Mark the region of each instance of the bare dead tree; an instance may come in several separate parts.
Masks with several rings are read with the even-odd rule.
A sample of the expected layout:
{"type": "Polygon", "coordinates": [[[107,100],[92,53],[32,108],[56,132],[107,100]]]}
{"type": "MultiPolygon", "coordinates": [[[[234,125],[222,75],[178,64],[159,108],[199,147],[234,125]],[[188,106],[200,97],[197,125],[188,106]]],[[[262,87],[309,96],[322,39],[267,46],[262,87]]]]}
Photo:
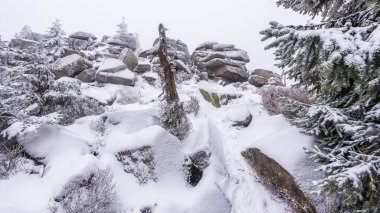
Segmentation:
{"type": "Polygon", "coordinates": [[[164,80],[164,86],[163,84],[165,94],[166,96],[166,101],[169,103],[178,102],[179,100],[178,94],[176,88],[174,73],[167,55],[167,50],[166,35],[165,31],[168,30],[162,25],[164,24],[159,24],[158,30],[159,30],[159,45],[157,54],[158,54],[160,61],[161,66],[163,70],[164,80]]]}

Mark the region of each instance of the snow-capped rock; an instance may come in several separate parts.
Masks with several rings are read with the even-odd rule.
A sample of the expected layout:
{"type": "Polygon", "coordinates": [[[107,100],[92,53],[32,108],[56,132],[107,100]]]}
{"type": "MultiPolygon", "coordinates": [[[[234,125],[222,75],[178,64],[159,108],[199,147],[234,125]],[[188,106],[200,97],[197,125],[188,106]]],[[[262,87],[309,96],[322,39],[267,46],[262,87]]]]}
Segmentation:
{"type": "Polygon", "coordinates": [[[284,86],[284,85],[282,82],[280,75],[271,71],[262,69],[257,69],[252,72],[250,78],[249,76],[248,82],[252,85],[256,86],[257,87],[261,87],[265,85],[284,86]]]}
{"type": "Polygon", "coordinates": [[[87,32],[79,31],[80,32],[76,32],[69,35],[70,38],[83,40],[87,40],[91,39],[93,40],[97,40],[97,37],[96,36],[92,34],[87,32]]]}
{"type": "Polygon", "coordinates": [[[119,59],[126,65],[129,70],[133,70],[136,66],[138,63],[138,59],[134,52],[130,49],[129,48],[124,48],[120,54],[119,59]]]}
{"type": "Polygon", "coordinates": [[[54,63],[54,67],[53,72],[55,76],[56,80],[57,79],[64,76],[70,77],[79,73],[87,68],[91,68],[92,64],[87,60],[81,56],[77,54],[73,54],[59,59],[54,63]]]}
{"type": "Polygon", "coordinates": [[[123,70],[127,69],[127,67],[121,60],[112,58],[106,58],[101,64],[98,69],[98,72],[102,72],[113,73],[123,70]]]}
{"type": "Polygon", "coordinates": [[[96,81],[103,83],[107,83],[124,85],[129,86],[134,86],[135,82],[136,82],[136,78],[134,73],[127,69],[126,69],[124,70],[123,70],[115,72],[110,72],[98,71],[96,74],[96,81]]]}

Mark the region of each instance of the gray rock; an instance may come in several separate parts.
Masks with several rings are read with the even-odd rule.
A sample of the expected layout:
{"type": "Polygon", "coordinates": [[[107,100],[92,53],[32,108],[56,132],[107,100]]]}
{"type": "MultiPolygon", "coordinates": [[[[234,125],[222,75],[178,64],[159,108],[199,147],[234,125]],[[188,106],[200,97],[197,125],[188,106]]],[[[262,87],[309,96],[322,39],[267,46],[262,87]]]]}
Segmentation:
{"type": "Polygon", "coordinates": [[[98,69],[98,72],[103,72],[114,73],[123,70],[125,70],[127,67],[121,60],[112,58],[108,58],[104,60],[98,69]]]}
{"type": "Polygon", "coordinates": [[[246,51],[242,50],[236,50],[234,51],[226,51],[225,53],[228,58],[235,60],[242,61],[246,63],[250,62],[250,59],[246,51]]]}
{"type": "Polygon", "coordinates": [[[94,35],[90,33],[79,31],[80,32],[76,32],[71,34],[70,35],[69,37],[71,38],[83,40],[87,40],[91,39],[93,40],[97,40],[97,37],[94,35]]]}
{"type": "Polygon", "coordinates": [[[11,48],[16,48],[22,50],[31,50],[36,47],[38,43],[36,41],[23,39],[16,38],[12,38],[9,44],[10,49],[11,48]]]}
{"type": "Polygon", "coordinates": [[[257,87],[261,87],[267,84],[269,80],[264,77],[257,75],[251,75],[248,80],[248,82],[252,85],[256,86],[257,87]]]}
{"type": "Polygon", "coordinates": [[[271,71],[262,69],[256,69],[250,74],[253,75],[257,75],[263,77],[267,79],[271,79],[269,78],[274,77],[280,78],[280,75],[277,74],[271,71]]]}
{"type": "Polygon", "coordinates": [[[247,117],[242,121],[236,121],[231,125],[233,126],[244,127],[248,127],[252,120],[252,116],[250,113],[248,117],[247,117]]]}
{"type": "Polygon", "coordinates": [[[207,80],[205,81],[209,80],[208,73],[206,72],[199,72],[198,75],[200,78],[200,80],[207,80]]]}
{"type": "Polygon", "coordinates": [[[111,36],[105,35],[104,35],[101,40],[101,42],[106,43],[107,43],[110,37],[111,36]]]}
{"type": "Polygon", "coordinates": [[[59,59],[54,63],[53,73],[54,73],[56,79],[66,76],[67,77],[72,77],[79,73],[87,68],[91,68],[92,66],[90,62],[84,58],[77,54],[73,54],[59,59]]]}
{"type": "Polygon", "coordinates": [[[129,48],[124,48],[120,54],[119,59],[125,63],[128,69],[133,70],[136,66],[138,63],[138,59],[134,52],[130,49],[129,48]]]}
{"type": "Polygon", "coordinates": [[[205,62],[204,65],[200,63],[199,66],[201,67],[203,66],[208,69],[213,70],[222,66],[227,65],[236,67],[240,68],[246,71],[245,64],[246,63],[234,60],[223,59],[219,58],[214,58],[209,61],[205,62]]]}
{"type": "MultiPolygon", "coordinates": [[[[168,45],[168,55],[171,59],[175,60],[178,59],[185,63],[187,65],[191,65],[192,63],[191,56],[188,49],[188,46],[180,40],[176,40],[171,38],[167,38],[166,40],[168,45]]],[[[154,42],[153,46],[154,46],[158,43],[158,39],[157,38],[154,42]]]]}
{"type": "Polygon", "coordinates": [[[159,78],[158,74],[153,72],[147,72],[149,73],[144,73],[142,76],[142,78],[146,80],[150,85],[155,85],[157,81],[159,78]]]}
{"type": "Polygon", "coordinates": [[[138,63],[134,70],[134,71],[139,73],[143,73],[151,71],[151,67],[152,68],[151,64],[147,63],[138,63]]]}
{"type": "Polygon", "coordinates": [[[226,49],[231,49],[235,48],[235,45],[231,44],[214,44],[212,47],[213,50],[218,51],[222,51],[226,49]]]}
{"type": "Polygon", "coordinates": [[[122,70],[124,71],[113,72],[115,73],[103,72],[99,72],[99,70],[96,74],[96,81],[103,83],[117,84],[129,86],[134,86],[136,79],[136,78],[134,75],[134,73],[128,70],[122,70]]]}
{"type": "Polygon", "coordinates": [[[132,34],[128,34],[128,36],[122,38],[118,37],[113,37],[109,38],[107,42],[108,44],[120,46],[128,48],[133,50],[134,52],[137,48],[137,38],[132,34]]]}
{"type": "Polygon", "coordinates": [[[88,69],[84,70],[77,75],[77,79],[81,80],[83,82],[88,82],[86,83],[94,82],[95,80],[96,70],[94,69],[88,69]]]}
{"type": "Polygon", "coordinates": [[[247,81],[248,77],[248,73],[244,70],[240,68],[232,66],[226,65],[219,68],[214,71],[215,76],[221,77],[225,78],[234,82],[242,82],[247,81]]]}
{"type": "Polygon", "coordinates": [[[208,49],[212,49],[213,47],[213,45],[218,44],[218,42],[214,42],[208,41],[210,42],[205,42],[197,46],[195,50],[208,49]]]}
{"type": "Polygon", "coordinates": [[[277,74],[271,71],[262,69],[257,69],[253,71],[248,81],[251,84],[257,87],[261,87],[265,85],[284,86],[281,79],[280,75],[277,74]]]}
{"type": "Polygon", "coordinates": [[[87,50],[90,46],[94,44],[95,43],[87,40],[85,40],[72,38],[68,38],[68,43],[71,48],[75,50],[87,50]]]}

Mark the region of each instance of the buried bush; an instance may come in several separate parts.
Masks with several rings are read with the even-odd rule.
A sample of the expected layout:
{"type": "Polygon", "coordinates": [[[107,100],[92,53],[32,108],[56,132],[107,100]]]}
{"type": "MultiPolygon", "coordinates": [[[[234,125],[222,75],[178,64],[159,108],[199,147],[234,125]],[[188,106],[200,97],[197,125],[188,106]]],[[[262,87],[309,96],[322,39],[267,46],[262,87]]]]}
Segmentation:
{"type": "Polygon", "coordinates": [[[115,187],[112,181],[112,175],[109,167],[106,169],[99,169],[92,173],[87,175],[74,178],[70,181],[64,186],[62,191],[59,195],[54,198],[54,202],[49,206],[50,213],[54,213],[62,212],[69,213],[100,213],[115,212],[115,206],[117,197],[114,189],[115,187]]]}
{"type": "Polygon", "coordinates": [[[192,126],[181,103],[175,102],[171,103],[163,102],[165,103],[161,103],[161,111],[159,121],[160,119],[160,125],[165,129],[175,136],[180,140],[183,140],[188,134],[192,126]]]}
{"type": "Polygon", "coordinates": [[[264,87],[262,88],[257,92],[261,95],[262,99],[262,104],[267,111],[271,114],[276,115],[274,114],[279,114],[284,112],[283,107],[281,101],[282,98],[287,98],[303,103],[307,104],[311,102],[310,97],[310,96],[307,91],[307,90],[295,88],[288,88],[282,87],[270,86],[268,87],[264,87]]]}
{"type": "Polygon", "coordinates": [[[194,113],[194,115],[197,115],[200,109],[199,101],[195,96],[191,96],[189,101],[185,102],[184,105],[185,112],[189,114],[192,113],[194,113]]]}

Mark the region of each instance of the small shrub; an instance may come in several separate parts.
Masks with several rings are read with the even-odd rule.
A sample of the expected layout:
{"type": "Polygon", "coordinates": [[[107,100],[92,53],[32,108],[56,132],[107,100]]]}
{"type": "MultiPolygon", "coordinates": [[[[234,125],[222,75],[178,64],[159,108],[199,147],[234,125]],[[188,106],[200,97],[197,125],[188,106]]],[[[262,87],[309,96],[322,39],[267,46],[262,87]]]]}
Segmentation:
{"type": "Polygon", "coordinates": [[[302,89],[291,88],[281,87],[270,86],[268,87],[263,87],[257,92],[261,95],[262,99],[262,104],[267,111],[271,114],[274,115],[279,114],[283,112],[283,108],[280,99],[283,98],[287,98],[292,99],[299,102],[307,104],[311,103],[310,96],[306,90],[302,89]]]}
{"type": "Polygon", "coordinates": [[[22,163],[21,156],[22,156],[23,148],[15,139],[10,140],[6,141],[0,143],[0,179],[5,179],[9,177],[9,175],[13,174],[22,163]]]}
{"type": "Polygon", "coordinates": [[[62,191],[59,195],[54,198],[54,202],[48,207],[51,213],[63,212],[68,213],[101,213],[114,212],[113,209],[117,198],[116,193],[114,189],[115,187],[112,181],[112,175],[109,167],[106,169],[99,169],[92,173],[83,177],[77,177],[73,179],[64,186],[62,191]]]}
{"type": "Polygon", "coordinates": [[[185,102],[184,105],[185,112],[189,114],[191,113],[195,113],[193,114],[197,115],[200,109],[199,101],[195,96],[191,96],[190,99],[190,101],[185,102]]]}
{"type": "Polygon", "coordinates": [[[117,92],[116,103],[123,105],[138,103],[142,102],[141,101],[141,93],[137,90],[133,88],[125,88],[127,89],[118,90],[117,92]]]}
{"type": "Polygon", "coordinates": [[[188,134],[191,128],[191,124],[182,105],[182,104],[175,102],[170,104],[165,102],[161,104],[161,115],[159,119],[160,121],[161,126],[182,141],[188,134]]]}

